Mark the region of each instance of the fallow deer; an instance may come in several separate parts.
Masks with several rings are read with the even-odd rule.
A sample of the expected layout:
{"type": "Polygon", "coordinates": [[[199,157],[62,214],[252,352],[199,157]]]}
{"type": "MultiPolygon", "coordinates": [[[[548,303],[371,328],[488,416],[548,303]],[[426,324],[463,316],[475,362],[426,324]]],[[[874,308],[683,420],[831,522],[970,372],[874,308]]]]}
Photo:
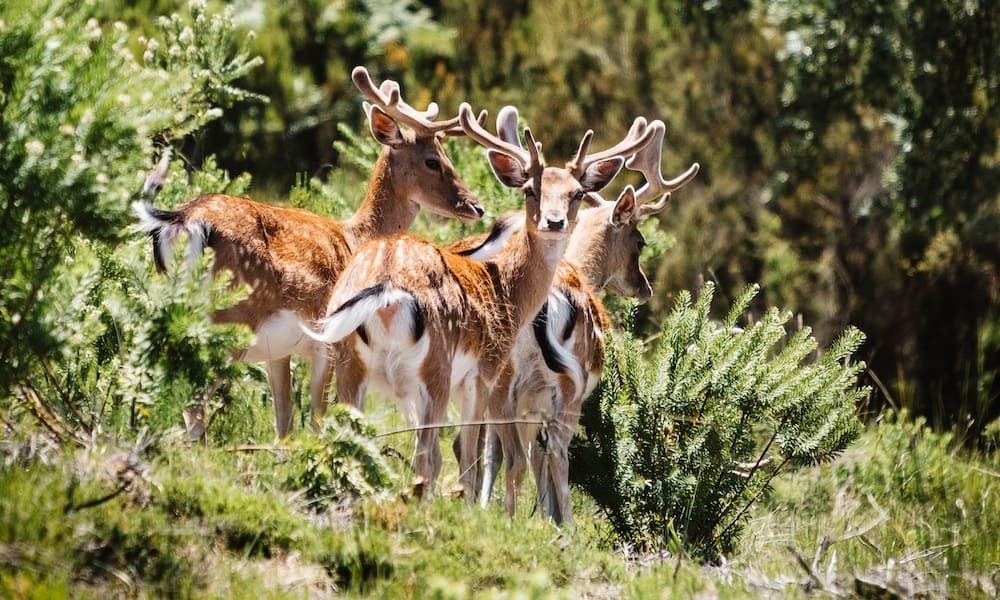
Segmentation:
{"type": "MultiPolygon", "coordinates": [[[[572,521],[568,482],[568,447],[578,424],[583,399],[591,393],[602,373],[604,356],[604,336],[610,326],[603,305],[594,292],[606,287],[617,294],[646,301],[652,291],[638,261],[645,242],[637,226],[643,218],[662,212],[672,192],[691,181],[700,169],[697,162],[677,178],[665,182],[659,170],[665,126],[659,120],[649,124],[654,140],[625,163],[628,168],[642,172],[647,182],[635,193],[629,185],[615,202],[606,202],[594,193],[591,198],[597,206],[581,210],[548,298],[530,327],[521,331],[507,364],[490,394],[489,415],[503,421],[546,421],[545,445],[539,444],[539,425],[502,423],[493,426],[500,437],[488,436],[480,503],[488,503],[500,455],[494,443],[498,438],[507,461],[505,506],[512,515],[526,467],[526,456],[530,456],[541,509],[558,523],[572,521]],[[654,204],[647,203],[662,193],[662,198],[654,204]]],[[[500,221],[502,233],[493,232],[481,244],[464,248],[467,254],[485,260],[517,223],[500,221]]]]}
{"type": "Polygon", "coordinates": [[[327,387],[333,370],[326,347],[303,335],[298,323],[310,323],[325,314],[332,288],[354,251],[369,239],[405,232],[412,224],[421,206],[437,214],[469,220],[480,217],[485,211],[461,179],[442,148],[441,136],[463,134],[457,117],[437,122],[438,107],[433,103],[424,111],[416,110],[400,98],[399,85],[388,79],[377,89],[365,68],[355,67],[351,79],[369,102],[364,103],[372,134],[383,147],[369,179],[368,190],[359,208],[350,219],[340,222],[297,209],[270,205],[245,198],[212,193],[194,198],[173,211],[160,210],[139,202],[134,207],[140,218],[140,228],[151,235],[156,266],[162,271],[172,243],[183,231],[190,235],[190,249],[196,257],[204,245],[214,249],[213,273],[228,268],[236,281],[250,285],[252,291],[247,299],[214,315],[215,322],[247,324],[255,334],[255,340],[240,358],[247,361],[265,362],[275,409],[277,435],[286,436],[292,428],[290,356],[303,354],[312,361],[310,386],[313,427],[317,426],[325,411],[327,387]]]}
{"type": "MultiPolygon", "coordinates": [[[[329,313],[315,338],[323,342],[338,342],[337,387],[339,399],[360,405],[368,383],[394,397],[400,410],[411,422],[426,426],[418,431],[415,471],[424,496],[431,495],[441,467],[438,429],[451,395],[459,401],[462,415],[460,477],[466,497],[473,502],[478,426],[470,425],[484,414],[487,389],[496,380],[520,329],[534,317],[549,293],[553,277],[584,195],[602,189],[621,169],[624,159],[651,140],[643,119],[638,119],[627,137],[612,149],[588,155],[586,151],[593,132],[587,132],[575,157],[563,168],[545,166],[540,147],[527,127],[523,130],[527,149],[490,134],[474,120],[468,104],[461,105],[459,116],[467,135],[489,149],[486,156],[500,182],[523,192],[525,199],[525,225],[492,261],[478,262],[407,235],[372,241],[357,251],[333,292],[329,313]]],[[[518,115],[513,107],[505,107],[497,117],[498,131],[515,130],[518,115]]]]}

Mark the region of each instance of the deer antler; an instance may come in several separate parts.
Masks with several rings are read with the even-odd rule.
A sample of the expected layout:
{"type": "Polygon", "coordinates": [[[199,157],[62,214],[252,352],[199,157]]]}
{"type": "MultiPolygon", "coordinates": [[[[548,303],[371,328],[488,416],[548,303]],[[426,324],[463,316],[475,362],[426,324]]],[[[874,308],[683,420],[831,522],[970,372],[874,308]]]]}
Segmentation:
{"type": "Polygon", "coordinates": [[[535,174],[545,167],[541,152],[541,144],[535,141],[529,127],[524,127],[524,136],[528,149],[523,148],[516,133],[517,111],[514,106],[506,106],[498,113],[497,126],[500,133],[500,137],[495,136],[482,127],[473,117],[471,106],[463,102],[459,109],[459,121],[467,136],[471,138],[484,147],[503,153],[519,161],[527,173],[535,174]]]}
{"type": "Polygon", "coordinates": [[[672,180],[664,180],[660,168],[665,129],[664,122],[657,120],[651,123],[646,131],[653,136],[653,141],[635,153],[625,164],[626,168],[642,173],[647,182],[636,191],[636,201],[639,206],[636,216],[640,218],[660,212],[666,205],[670,197],[670,193],[685,185],[693,179],[700,169],[699,163],[694,163],[682,174],[672,180]],[[653,198],[662,194],[661,200],[653,204],[646,204],[653,198]]]}
{"type": "Polygon", "coordinates": [[[574,157],[566,164],[566,168],[572,175],[578,179],[583,176],[589,166],[595,162],[618,156],[627,156],[633,154],[639,149],[649,144],[652,139],[652,135],[648,130],[646,119],[638,116],[634,121],[626,137],[620,142],[611,148],[591,154],[587,154],[593,135],[593,131],[589,130],[585,133],[574,157]]]}
{"type": "MultiPolygon", "coordinates": [[[[437,103],[431,102],[424,111],[419,111],[401,99],[399,84],[392,80],[385,80],[379,87],[375,86],[366,68],[358,65],[352,72],[351,78],[357,88],[372,103],[364,102],[365,110],[368,114],[373,103],[396,120],[412,128],[419,138],[431,137],[439,133],[452,135],[464,133],[457,116],[443,121],[434,121],[440,112],[437,103]]],[[[485,123],[486,114],[484,109],[476,119],[485,123]]]]}

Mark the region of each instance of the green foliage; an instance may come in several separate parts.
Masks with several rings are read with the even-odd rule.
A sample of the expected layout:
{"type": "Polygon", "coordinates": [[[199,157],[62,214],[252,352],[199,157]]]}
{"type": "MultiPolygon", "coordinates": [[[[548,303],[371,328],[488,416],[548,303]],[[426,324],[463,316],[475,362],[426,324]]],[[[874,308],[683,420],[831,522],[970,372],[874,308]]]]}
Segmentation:
{"type": "Polygon", "coordinates": [[[192,5],[194,30],[179,29],[179,19],[167,19],[158,44],[167,48],[183,43],[191,52],[162,56],[151,50],[144,64],[134,59],[127,45],[128,33],[124,24],[102,25],[90,16],[93,4],[60,2],[44,5],[16,0],[0,8],[0,77],[4,91],[0,101],[0,197],[4,238],[0,250],[0,276],[5,282],[0,300],[0,397],[8,408],[11,394],[60,430],[113,433],[146,425],[162,426],[177,419],[179,405],[196,399],[216,382],[237,376],[229,360],[233,349],[247,342],[238,328],[210,326],[208,315],[240,298],[221,279],[206,286],[207,258],[189,268],[180,264],[166,279],[152,278],[148,253],[131,244],[109,249],[106,242],[118,240],[131,217],[128,206],[152,151],[150,137],[156,134],[169,139],[183,134],[219,114],[213,104],[247,97],[231,81],[256,63],[244,54],[231,60],[232,28],[224,18],[207,17],[201,4],[192,5]],[[207,66],[221,71],[218,77],[201,74],[207,66]]]}
{"type": "Polygon", "coordinates": [[[245,327],[212,325],[210,314],[242,297],[242,289],[229,289],[227,277],[209,279],[210,252],[192,265],[179,256],[173,262],[171,271],[162,277],[151,275],[151,260],[145,244],[126,244],[116,252],[99,259],[96,251],[81,241],[76,248],[76,258],[65,270],[59,269],[58,285],[49,294],[54,311],[46,326],[61,348],[57,360],[38,360],[46,375],[42,383],[32,384],[51,410],[75,428],[90,433],[101,431],[111,433],[148,426],[157,430],[180,422],[181,409],[190,402],[206,400],[217,383],[238,380],[243,367],[230,361],[233,352],[250,341],[245,327]]]}
{"type": "Polygon", "coordinates": [[[721,324],[708,319],[715,288],[709,283],[694,304],[687,293],[681,294],[647,362],[638,343],[626,334],[610,346],[604,379],[584,409],[585,443],[574,448],[572,477],[584,486],[606,512],[620,541],[641,549],[684,549],[706,559],[733,550],[751,506],[765,494],[772,480],[787,468],[831,460],[860,433],[855,405],[867,396],[869,389],[856,387],[857,376],[865,365],[848,360],[864,339],[860,332],[850,328],[819,359],[807,360],[817,347],[807,328],[788,335],[784,327],[791,315],[772,309],[744,330],[734,327],[757,291],[753,286],[736,301],[721,324]]]}
{"type": "Polygon", "coordinates": [[[332,502],[372,495],[388,487],[393,479],[393,473],[373,440],[376,431],[355,408],[342,404],[332,404],[318,434],[302,436],[293,441],[290,458],[285,467],[287,472],[285,484],[293,489],[300,490],[315,504],[321,508],[332,502]]]}
{"type": "MultiPolygon", "coordinates": [[[[269,597],[288,597],[286,586],[297,585],[316,593],[328,593],[337,586],[361,586],[367,579],[391,573],[388,548],[379,533],[346,533],[318,526],[308,514],[296,509],[290,495],[276,492],[264,481],[241,481],[241,466],[223,453],[161,443],[155,450],[162,456],[149,463],[133,462],[142,473],[124,492],[108,496],[119,484],[121,452],[97,448],[84,452],[37,456],[26,461],[4,453],[0,484],[9,500],[0,505],[0,595],[19,594],[18,590],[73,590],[73,596],[198,594],[243,596],[263,591],[269,597]]],[[[39,441],[22,441],[35,448],[39,441]]]]}
{"type": "Polygon", "coordinates": [[[232,10],[227,8],[223,14],[209,15],[205,0],[192,0],[189,4],[190,15],[183,18],[177,14],[159,17],[157,21],[158,34],[150,39],[140,37],[140,43],[144,46],[143,61],[146,66],[168,73],[175,79],[176,90],[169,99],[173,103],[184,103],[187,97],[198,98],[198,106],[183,116],[179,114],[174,116],[170,138],[185,135],[223,115],[223,110],[241,102],[266,102],[268,97],[234,86],[235,82],[245,77],[264,62],[261,57],[252,55],[253,32],[248,33],[240,43],[237,39],[232,10]]]}

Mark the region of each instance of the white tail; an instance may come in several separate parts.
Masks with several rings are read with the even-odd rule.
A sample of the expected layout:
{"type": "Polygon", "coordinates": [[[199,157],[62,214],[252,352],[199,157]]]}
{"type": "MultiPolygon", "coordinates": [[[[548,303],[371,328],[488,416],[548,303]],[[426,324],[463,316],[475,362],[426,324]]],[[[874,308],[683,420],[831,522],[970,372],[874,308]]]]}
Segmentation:
{"type": "Polygon", "coordinates": [[[154,262],[160,272],[164,272],[167,264],[171,259],[174,245],[181,236],[187,235],[187,262],[195,262],[208,243],[209,229],[208,223],[201,221],[184,222],[176,212],[165,211],[154,208],[150,203],[136,202],[131,206],[139,221],[134,230],[148,234],[152,238],[154,262]]]}
{"type": "Polygon", "coordinates": [[[414,299],[410,294],[383,284],[377,284],[363,290],[340,306],[337,310],[318,322],[320,329],[318,334],[302,323],[301,328],[307,335],[320,342],[327,344],[338,342],[352,333],[370,319],[380,310],[397,303],[407,301],[413,303],[414,299]]]}

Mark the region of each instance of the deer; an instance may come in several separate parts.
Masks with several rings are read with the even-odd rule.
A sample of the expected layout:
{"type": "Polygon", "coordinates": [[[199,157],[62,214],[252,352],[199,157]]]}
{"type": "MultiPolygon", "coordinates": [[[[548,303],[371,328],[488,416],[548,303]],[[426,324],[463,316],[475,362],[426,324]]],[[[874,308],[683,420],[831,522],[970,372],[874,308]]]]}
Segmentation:
{"type": "Polygon", "coordinates": [[[298,209],[271,205],[246,198],[217,193],[201,195],[171,211],[156,209],[146,202],[133,205],[140,221],[139,229],[151,235],[155,265],[162,273],[174,242],[184,232],[189,236],[188,256],[197,256],[205,246],[214,250],[213,274],[226,269],[233,273],[234,283],[245,283],[251,288],[248,298],[213,315],[214,322],[246,324],[255,334],[254,342],[237,358],[250,362],[264,362],[274,403],[276,435],[285,438],[292,428],[291,376],[290,359],[297,354],[311,361],[311,426],[318,430],[326,408],[326,394],[334,368],[327,348],[301,333],[298,324],[309,323],[322,316],[330,300],[331,289],[355,251],[370,239],[397,234],[409,229],[421,207],[440,215],[468,221],[480,218],[485,212],[479,201],[462,180],[442,147],[442,136],[465,134],[456,117],[436,121],[439,109],[433,102],[422,112],[401,100],[399,84],[389,79],[376,88],[365,68],[360,66],[352,71],[352,81],[367,100],[363,104],[373,136],[383,146],[370,176],[367,191],[355,214],[341,222],[298,209]]]}
{"type": "Polygon", "coordinates": [[[462,413],[460,472],[461,490],[471,504],[474,500],[477,422],[483,416],[489,388],[497,378],[520,329],[532,320],[544,302],[585,195],[602,189],[621,170],[625,158],[649,142],[645,119],[637,119],[625,139],[605,151],[587,154],[593,131],[586,132],[575,156],[563,167],[546,166],[540,145],[525,126],[523,147],[517,136],[517,109],[506,105],[496,118],[501,137],[491,134],[474,119],[469,104],[462,103],[458,116],[467,136],[486,148],[489,165],[501,184],[521,191],[524,197],[524,225],[492,260],[480,262],[413,236],[403,235],[371,241],[358,250],[334,289],[326,318],[309,334],[320,342],[337,344],[337,398],[360,407],[368,385],[395,398],[398,410],[417,426],[414,489],[425,498],[431,497],[442,466],[438,431],[450,398],[454,398],[462,413]]]}
{"type": "MultiPolygon", "coordinates": [[[[484,508],[489,502],[501,452],[507,458],[505,508],[513,516],[529,456],[542,512],[559,524],[572,522],[568,480],[568,447],[578,425],[583,400],[590,395],[600,378],[604,361],[604,337],[610,330],[610,321],[596,291],[607,288],[619,295],[645,302],[653,292],[638,260],[646,242],[638,228],[641,221],[664,210],[672,193],[693,180],[701,166],[696,162],[675,179],[664,180],[660,168],[665,126],[659,119],[649,124],[654,139],[626,162],[626,168],[643,173],[645,184],[637,191],[628,185],[614,202],[605,201],[597,194],[590,195],[591,208],[582,209],[546,301],[530,326],[521,331],[508,360],[489,396],[488,412],[501,422],[491,425],[497,436],[487,435],[480,503],[484,508]],[[545,422],[544,435],[539,424],[545,422]]],[[[466,240],[455,245],[460,251],[479,260],[488,260],[520,224],[510,215],[498,221],[489,235],[473,244],[466,240]]]]}

